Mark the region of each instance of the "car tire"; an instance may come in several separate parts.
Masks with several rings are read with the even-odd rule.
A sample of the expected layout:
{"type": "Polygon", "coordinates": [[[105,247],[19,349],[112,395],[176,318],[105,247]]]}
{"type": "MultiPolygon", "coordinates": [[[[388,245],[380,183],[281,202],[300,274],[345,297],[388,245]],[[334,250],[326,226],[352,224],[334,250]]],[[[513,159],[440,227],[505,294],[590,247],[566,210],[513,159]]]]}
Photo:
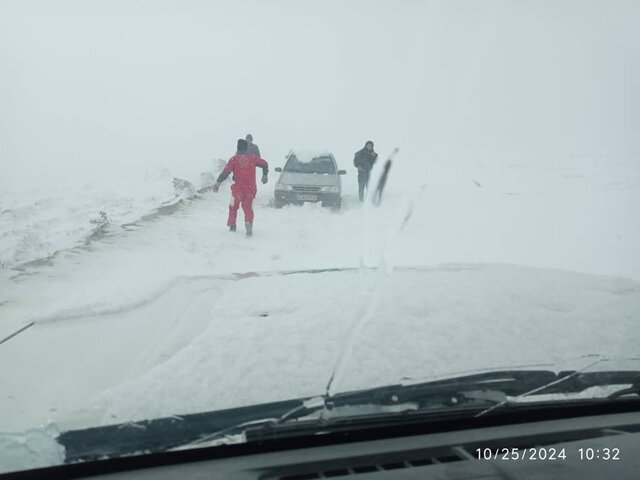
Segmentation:
{"type": "Polygon", "coordinates": [[[274,203],[275,208],[280,209],[284,206],[284,201],[277,198],[275,198],[274,203]]]}

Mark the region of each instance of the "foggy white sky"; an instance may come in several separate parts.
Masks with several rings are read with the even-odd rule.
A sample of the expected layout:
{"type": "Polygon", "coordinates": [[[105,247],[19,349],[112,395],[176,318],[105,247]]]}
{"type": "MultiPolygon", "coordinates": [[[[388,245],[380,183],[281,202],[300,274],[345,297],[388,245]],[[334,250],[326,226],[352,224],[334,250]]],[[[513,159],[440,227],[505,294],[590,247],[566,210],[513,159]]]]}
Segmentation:
{"type": "Polygon", "coordinates": [[[63,0],[52,1],[0,0],[0,177],[36,169],[37,175],[111,173],[152,165],[172,166],[188,159],[232,156],[236,139],[251,131],[266,158],[276,167],[291,145],[334,150],[341,166],[350,166],[353,153],[371,138],[382,155],[398,145],[407,164],[462,150],[479,155],[547,152],[568,153],[618,152],[628,154],[640,151],[640,32],[640,2],[631,0],[433,1],[417,0],[361,1],[235,0],[221,1],[63,0]]]}

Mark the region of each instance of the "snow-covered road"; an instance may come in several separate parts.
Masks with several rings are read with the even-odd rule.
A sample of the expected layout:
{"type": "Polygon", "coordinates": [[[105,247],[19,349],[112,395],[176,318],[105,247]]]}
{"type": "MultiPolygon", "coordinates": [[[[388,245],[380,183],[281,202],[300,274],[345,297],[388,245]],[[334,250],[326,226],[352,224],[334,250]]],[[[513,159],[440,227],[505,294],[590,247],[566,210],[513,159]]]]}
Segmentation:
{"type": "Polygon", "coordinates": [[[163,215],[122,228],[116,225],[87,246],[63,251],[52,260],[31,265],[23,271],[2,270],[0,281],[0,340],[29,325],[33,325],[0,345],[0,424],[3,431],[20,431],[51,420],[71,427],[201,411],[322,393],[336,368],[335,391],[384,384],[406,378],[428,378],[485,368],[548,364],[572,368],[585,366],[595,358],[624,358],[634,355],[640,342],[640,254],[640,231],[633,217],[640,199],[639,169],[632,161],[614,172],[593,170],[577,179],[570,170],[538,173],[514,164],[498,172],[472,165],[463,178],[438,163],[430,164],[424,181],[409,178],[399,164],[396,176],[407,179],[404,189],[391,187],[381,208],[362,207],[348,183],[342,212],[333,212],[317,206],[270,208],[271,190],[263,187],[256,202],[255,238],[226,232],[227,193],[206,193],[163,215]],[[314,273],[289,273],[329,267],[343,270],[314,273]],[[415,271],[402,266],[428,266],[415,271]],[[362,265],[384,269],[358,269],[362,265]]]}

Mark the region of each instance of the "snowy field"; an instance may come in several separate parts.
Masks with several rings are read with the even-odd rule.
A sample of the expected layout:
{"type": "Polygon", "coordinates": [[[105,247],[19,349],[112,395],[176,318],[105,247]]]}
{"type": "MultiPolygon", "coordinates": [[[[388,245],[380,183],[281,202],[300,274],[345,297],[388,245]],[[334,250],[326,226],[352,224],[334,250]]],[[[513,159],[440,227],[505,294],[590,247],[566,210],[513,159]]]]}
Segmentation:
{"type": "MultiPolygon", "coordinates": [[[[255,238],[248,239],[225,228],[229,181],[217,196],[209,191],[141,221],[111,222],[99,237],[85,244],[67,211],[48,201],[46,215],[68,217],[69,244],[51,259],[2,270],[0,282],[0,340],[29,327],[0,345],[0,423],[5,434],[52,423],[64,429],[230,407],[324,393],[331,374],[336,373],[333,392],[502,367],[550,366],[559,370],[636,356],[640,338],[640,230],[636,208],[640,203],[640,161],[636,156],[621,159],[569,157],[562,168],[546,170],[512,159],[490,169],[481,163],[469,163],[458,169],[435,160],[426,163],[420,179],[406,175],[399,155],[382,205],[377,208],[357,202],[352,171],[345,177],[344,209],[337,213],[313,204],[276,209],[270,206],[275,173],[256,199],[255,238]],[[342,269],[337,271],[301,272],[314,269],[342,269]]],[[[34,222],[33,229],[46,238],[46,227],[34,222]]],[[[99,194],[86,204],[101,206],[99,194]]],[[[143,211],[150,201],[129,209],[143,211]]],[[[172,199],[170,178],[165,193],[172,199]]]]}
{"type": "Polygon", "coordinates": [[[212,170],[217,167],[217,161],[198,162],[188,167],[168,168],[159,167],[145,170],[132,169],[134,173],[104,176],[98,175],[77,175],[77,179],[59,175],[53,177],[38,175],[14,177],[11,167],[0,181],[0,269],[20,268],[22,264],[51,256],[56,252],[82,244],[109,223],[120,225],[135,221],[162,204],[175,198],[176,192],[172,183],[174,176],[190,178],[196,188],[201,184],[200,172],[205,169],[212,170]]]}

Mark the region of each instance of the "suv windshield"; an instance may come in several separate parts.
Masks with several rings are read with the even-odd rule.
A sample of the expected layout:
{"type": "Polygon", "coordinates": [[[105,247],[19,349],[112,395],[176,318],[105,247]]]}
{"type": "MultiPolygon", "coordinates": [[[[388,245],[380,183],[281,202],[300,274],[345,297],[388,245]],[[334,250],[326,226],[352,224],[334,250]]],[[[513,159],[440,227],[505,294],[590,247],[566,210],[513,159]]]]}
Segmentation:
{"type": "Polygon", "coordinates": [[[0,0],[0,471],[217,442],[243,441],[309,429],[349,428],[355,416],[383,422],[422,417],[427,425],[438,415],[496,419],[506,411],[597,400],[606,410],[638,395],[640,335],[640,0],[304,0],[90,0],[0,0]]]}
{"type": "Polygon", "coordinates": [[[294,154],[289,156],[284,168],[284,172],[299,173],[328,174],[336,174],[335,164],[332,158],[327,156],[319,157],[314,157],[307,161],[302,161],[294,154]]]}

